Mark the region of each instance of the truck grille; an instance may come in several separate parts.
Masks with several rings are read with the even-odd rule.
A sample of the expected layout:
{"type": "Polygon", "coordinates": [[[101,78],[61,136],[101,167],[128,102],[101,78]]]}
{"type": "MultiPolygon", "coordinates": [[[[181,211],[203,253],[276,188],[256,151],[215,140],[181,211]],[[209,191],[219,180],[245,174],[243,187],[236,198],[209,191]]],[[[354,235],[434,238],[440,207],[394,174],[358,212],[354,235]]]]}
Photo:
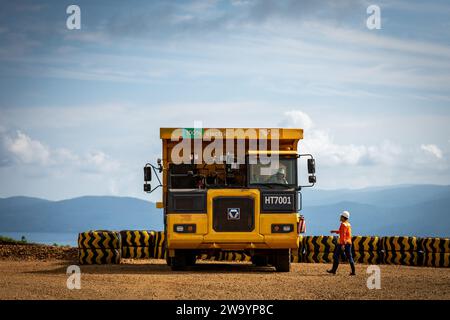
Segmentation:
{"type": "Polygon", "coordinates": [[[213,229],[217,232],[251,232],[254,228],[254,199],[250,197],[217,197],[213,199],[213,229]]]}

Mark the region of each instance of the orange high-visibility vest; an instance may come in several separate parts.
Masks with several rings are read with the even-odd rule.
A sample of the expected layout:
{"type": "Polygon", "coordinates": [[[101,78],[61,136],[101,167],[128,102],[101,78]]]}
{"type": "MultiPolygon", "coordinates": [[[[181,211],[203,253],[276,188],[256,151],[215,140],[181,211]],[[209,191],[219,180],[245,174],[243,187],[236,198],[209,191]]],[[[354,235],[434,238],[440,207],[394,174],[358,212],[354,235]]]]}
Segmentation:
{"type": "Polygon", "coordinates": [[[347,244],[351,244],[352,242],[351,237],[352,239],[351,227],[350,223],[346,221],[347,222],[342,222],[339,229],[339,244],[342,245],[347,244]]]}

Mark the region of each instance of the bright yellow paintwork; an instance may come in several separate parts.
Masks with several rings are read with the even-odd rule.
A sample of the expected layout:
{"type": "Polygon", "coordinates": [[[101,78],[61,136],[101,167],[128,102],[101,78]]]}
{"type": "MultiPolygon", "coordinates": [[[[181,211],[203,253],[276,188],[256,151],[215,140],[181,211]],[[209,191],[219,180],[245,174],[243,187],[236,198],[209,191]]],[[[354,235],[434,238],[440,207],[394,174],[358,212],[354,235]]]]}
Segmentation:
{"type": "Polygon", "coordinates": [[[168,213],[167,218],[167,243],[169,249],[218,249],[233,250],[256,249],[281,248],[298,248],[297,224],[298,218],[297,213],[268,213],[260,214],[260,192],[256,189],[213,189],[207,191],[207,214],[194,213],[190,214],[168,213]],[[213,230],[212,221],[212,205],[213,199],[218,196],[247,196],[255,199],[255,229],[251,232],[217,232],[213,230]],[[271,224],[294,224],[294,232],[288,233],[271,234],[271,224]],[[173,231],[174,224],[196,224],[196,234],[178,233],[173,231]]]}
{"type": "MultiPolygon", "coordinates": [[[[260,213],[260,193],[258,189],[208,189],[207,194],[207,213],[175,213],[167,212],[166,218],[167,245],[170,257],[174,255],[174,249],[212,249],[235,250],[268,249],[277,249],[298,248],[297,224],[299,217],[296,212],[288,213],[260,213]],[[255,198],[255,229],[251,232],[215,232],[212,227],[212,203],[215,196],[249,196],[255,198]],[[294,232],[272,234],[271,229],[271,224],[294,224],[294,232]],[[174,224],[196,224],[196,233],[177,233],[173,231],[174,224]]],[[[296,155],[298,141],[303,138],[303,129],[295,129],[269,128],[264,129],[254,128],[255,137],[259,139],[264,137],[268,140],[272,139],[271,131],[278,129],[276,137],[279,141],[279,151],[264,151],[268,153],[277,153],[281,155],[296,155]]],[[[163,172],[162,176],[163,188],[163,199],[166,199],[167,189],[167,169],[169,165],[169,156],[175,142],[171,141],[172,133],[178,128],[160,128],[160,136],[162,143],[162,160],[163,172]]],[[[247,128],[220,128],[214,130],[217,134],[225,139],[248,140],[248,136],[243,134],[247,128]]],[[[246,154],[258,154],[263,151],[251,150],[246,150],[246,154]]],[[[157,202],[157,208],[166,208],[166,202],[157,202]]],[[[205,127],[202,131],[208,131],[205,127]]]]}

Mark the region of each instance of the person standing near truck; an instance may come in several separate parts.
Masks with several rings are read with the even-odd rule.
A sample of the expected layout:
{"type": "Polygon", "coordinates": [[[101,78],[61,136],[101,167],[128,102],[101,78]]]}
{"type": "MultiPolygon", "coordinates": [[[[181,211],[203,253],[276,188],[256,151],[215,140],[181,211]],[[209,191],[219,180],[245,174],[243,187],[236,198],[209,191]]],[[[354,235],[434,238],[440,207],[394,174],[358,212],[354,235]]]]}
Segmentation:
{"type": "Polygon", "coordinates": [[[333,265],[331,270],[327,270],[328,273],[335,274],[338,268],[339,264],[339,259],[342,253],[346,253],[345,254],[349,262],[351,267],[351,271],[350,275],[356,275],[354,261],[352,255],[352,240],[351,226],[348,221],[351,214],[347,211],[343,211],[340,217],[341,224],[339,230],[330,230],[331,233],[339,234],[338,244],[336,245],[333,257],[333,265]]]}

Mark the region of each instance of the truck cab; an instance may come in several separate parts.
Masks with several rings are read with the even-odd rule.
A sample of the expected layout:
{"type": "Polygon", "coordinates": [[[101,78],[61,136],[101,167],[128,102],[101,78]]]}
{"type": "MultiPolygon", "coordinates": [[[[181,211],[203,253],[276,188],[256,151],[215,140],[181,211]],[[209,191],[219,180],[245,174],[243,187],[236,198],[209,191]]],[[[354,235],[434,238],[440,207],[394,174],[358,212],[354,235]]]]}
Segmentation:
{"type": "Polygon", "coordinates": [[[291,250],[298,249],[298,236],[304,229],[303,217],[298,214],[301,207],[298,168],[299,157],[308,156],[309,184],[303,187],[313,186],[315,182],[315,163],[312,155],[299,155],[297,149],[298,142],[303,138],[303,130],[274,128],[258,129],[248,128],[194,129],[160,128],[160,136],[162,143],[162,157],[157,166],[147,164],[144,169],[144,190],[150,192],[162,186],[162,200],[156,206],[163,209],[167,251],[167,262],[175,271],[194,264],[198,254],[210,254],[219,251],[240,251],[251,256],[254,264],[260,266],[273,265],[277,271],[286,272],[290,270],[291,250]],[[153,190],[148,183],[153,172],[158,175],[158,170],[162,177],[159,184],[153,190]]]}

